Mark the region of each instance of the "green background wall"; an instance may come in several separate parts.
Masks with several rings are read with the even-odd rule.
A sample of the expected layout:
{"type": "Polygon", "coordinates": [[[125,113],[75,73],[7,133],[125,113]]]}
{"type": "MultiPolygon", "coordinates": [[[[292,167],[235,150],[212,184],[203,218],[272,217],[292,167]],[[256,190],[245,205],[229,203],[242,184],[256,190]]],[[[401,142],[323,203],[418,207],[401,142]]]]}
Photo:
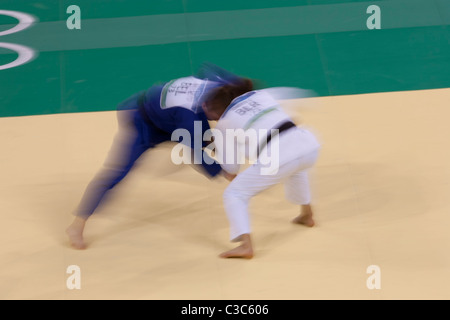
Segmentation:
{"type": "MultiPolygon", "coordinates": [[[[0,117],[45,114],[114,110],[117,104],[128,96],[153,84],[193,73],[203,61],[209,61],[236,73],[260,80],[264,86],[295,86],[314,90],[320,96],[441,88],[450,88],[450,0],[396,0],[374,1],[317,0],[84,0],[65,1],[1,0],[0,10],[12,10],[32,14],[39,21],[29,28],[20,32],[0,37],[0,42],[21,44],[32,48],[39,53],[34,60],[24,65],[0,71],[0,117]],[[66,10],[69,5],[78,5],[81,9],[81,30],[69,30],[66,26],[67,15],[66,10]],[[366,22],[371,15],[365,12],[371,4],[381,8],[381,30],[368,30],[366,22]]],[[[13,61],[18,55],[10,50],[0,48],[0,65],[13,61]]],[[[7,16],[0,16],[0,31],[6,30],[17,24],[17,20],[7,16]]]]}

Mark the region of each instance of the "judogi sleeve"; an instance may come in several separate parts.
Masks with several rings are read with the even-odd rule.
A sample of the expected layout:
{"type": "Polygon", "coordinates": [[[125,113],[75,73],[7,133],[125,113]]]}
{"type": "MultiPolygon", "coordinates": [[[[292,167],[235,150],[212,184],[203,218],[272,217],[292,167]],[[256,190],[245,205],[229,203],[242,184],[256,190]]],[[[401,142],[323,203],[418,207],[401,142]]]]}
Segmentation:
{"type": "Polygon", "coordinates": [[[213,177],[220,173],[222,167],[217,162],[210,158],[207,154],[203,152],[203,148],[208,144],[203,139],[204,132],[210,129],[209,123],[204,113],[196,113],[184,108],[177,108],[174,112],[174,117],[179,129],[186,129],[190,134],[190,141],[182,143],[188,143],[194,152],[194,164],[200,164],[209,176],[213,177]]]}
{"type": "Polygon", "coordinates": [[[227,125],[228,121],[225,119],[221,119],[217,124],[214,131],[214,141],[217,161],[219,162],[223,170],[231,174],[238,174],[240,167],[238,148],[237,138],[235,134],[235,130],[231,127],[227,125]]]}

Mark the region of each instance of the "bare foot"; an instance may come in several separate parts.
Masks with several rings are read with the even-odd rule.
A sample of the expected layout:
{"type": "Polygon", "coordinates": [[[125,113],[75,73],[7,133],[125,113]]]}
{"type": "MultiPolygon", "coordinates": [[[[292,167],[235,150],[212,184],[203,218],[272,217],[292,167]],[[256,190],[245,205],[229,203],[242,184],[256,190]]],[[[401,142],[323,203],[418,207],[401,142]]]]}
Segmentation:
{"type": "Polygon", "coordinates": [[[304,225],[308,227],[312,227],[316,224],[312,217],[313,213],[310,205],[302,205],[301,208],[301,214],[292,220],[292,223],[304,225]]]}
{"type": "Polygon", "coordinates": [[[225,252],[219,255],[221,258],[240,258],[249,259],[253,258],[253,248],[251,239],[250,234],[243,234],[236,239],[238,239],[243,243],[239,246],[235,248],[225,252]]]}
{"type": "Polygon", "coordinates": [[[74,221],[66,230],[66,234],[68,235],[71,246],[75,248],[76,249],[81,250],[86,249],[87,246],[84,242],[83,237],[83,233],[85,222],[86,221],[82,219],[77,217],[74,221]]]}
{"type": "Polygon", "coordinates": [[[315,224],[314,219],[313,221],[312,216],[306,216],[300,215],[298,216],[291,221],[293,222],[291,223],[304,225],[308,227],[313,227],[315,224]]]}
{"type": "Polygon", "coordinates": [[[246,246],[242,245],[228,251],[224,252],[219,255],[222,258],[240,258],[249,259],[253,258],[253,251],[251,247],[250,248],[246,246]]]}

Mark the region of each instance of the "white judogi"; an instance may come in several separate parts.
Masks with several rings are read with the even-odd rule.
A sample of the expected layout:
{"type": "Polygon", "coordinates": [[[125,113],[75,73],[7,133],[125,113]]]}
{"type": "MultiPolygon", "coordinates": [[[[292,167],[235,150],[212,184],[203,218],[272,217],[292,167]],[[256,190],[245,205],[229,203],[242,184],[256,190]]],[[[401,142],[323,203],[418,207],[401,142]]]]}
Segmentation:
{"type": "Polygon", "coordinates": [[[263,150],[259,150],[263,140],[267,138],[267,134],[284,122],[291,121],[290,117],[284,112],[268,90],[256,90],[235,98],[218,121],[215,130],[216,157],[224,170],[233,174],[239,173],[226,189],[223,196],[225,208],[230,225],[230,241],[239,241],[241,235],[251,232],[249,214],[248,210],[249,200],[258,193],[281,182],[285,184],[286,199],[298,205],[309,204],[311,199],[308,178],[306,170],[314,165],[318,157],[319,143],[311,132],[303,128],[293,127],[273,137],[263,150]],[[260,151],[257,161],[239,174],[241,161],[238,150],[248,158],[256,160],[256,154],[260,151]],[[231,133],[241,129],[241,136],[235,137],[231,133]],[[242,139],[242,128],[246,136],[242,139]],[[251,138],[256,136],[257,143],[251,138]],[[227,157],[231,153],[233,157],[227,157]]]}

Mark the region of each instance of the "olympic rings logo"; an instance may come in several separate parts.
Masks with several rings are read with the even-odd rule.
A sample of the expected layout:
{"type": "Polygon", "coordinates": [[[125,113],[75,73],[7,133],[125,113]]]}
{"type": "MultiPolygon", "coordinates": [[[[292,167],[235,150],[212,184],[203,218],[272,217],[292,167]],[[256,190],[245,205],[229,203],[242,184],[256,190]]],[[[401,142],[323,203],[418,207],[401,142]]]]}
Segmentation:
{"type": "MultiPolygon", "coordinates": [[[[15,44],[0,42],[0,48],[5,48],[14,51],[18,53],[18,57],[13,61],[9,63],[0,66],[0,70],[12,68],[22,65],[32,60],[36,55],[34,50],[28,47],[17,44],[15,44]]],[[[19,32],[33,25],[36,19],[32,16],[21,12],[5,10],[0,10],[0,15],[5,15],[10,16],[18,20],[19,22],[17,25],[11,28],[4,31],[0,31],[0,36],[2,36],[19,32]]]]}

